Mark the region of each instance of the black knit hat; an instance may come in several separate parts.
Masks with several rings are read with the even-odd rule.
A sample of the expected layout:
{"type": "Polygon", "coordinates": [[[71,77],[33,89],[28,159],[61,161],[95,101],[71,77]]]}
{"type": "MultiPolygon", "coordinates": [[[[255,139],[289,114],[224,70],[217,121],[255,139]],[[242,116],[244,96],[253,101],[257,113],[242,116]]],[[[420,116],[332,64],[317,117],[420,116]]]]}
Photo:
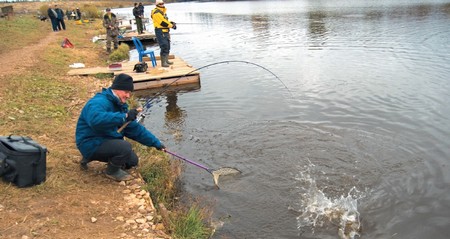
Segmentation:
{"type": "Polygon", "coordinates": [[[134,90],[133,78],[127,74],[122,73],[118,75],[117,75],[114,80],[111,86],[111,89],[119,90],[132,91],[134,90]]]}

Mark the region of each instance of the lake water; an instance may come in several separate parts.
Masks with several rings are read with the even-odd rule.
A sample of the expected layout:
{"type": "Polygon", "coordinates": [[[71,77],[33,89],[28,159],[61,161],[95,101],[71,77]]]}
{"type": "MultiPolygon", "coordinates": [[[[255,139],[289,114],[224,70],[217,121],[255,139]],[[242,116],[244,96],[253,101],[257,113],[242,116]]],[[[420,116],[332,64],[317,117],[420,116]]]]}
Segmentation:
{"type": "MultiPolygon", "coordinates": [[[[182,179],[185,192],[206,202],[214,209],[213,219],[224,224],[215,231],[214,238],[447,238],[450,231],[450,29],[450,1],[386,0],[299,0],[295,1],[245,1],[166,4],[169,18],[177,23],[178,29],[172,31],[172,53],[197,68],[224,61],[247,61],[255,64],[232,62],[201,68],[201,89],[164,94],[156,101],[144,123],[154,133],[174,152],[215,169],[225,166],[235,167],[242,171],[242,175],[220,178],[220,191],[215,188],[210,173],[187,163],[182,179]]],[[[146,14],[154,7],[146,6],[146,14]]]]}

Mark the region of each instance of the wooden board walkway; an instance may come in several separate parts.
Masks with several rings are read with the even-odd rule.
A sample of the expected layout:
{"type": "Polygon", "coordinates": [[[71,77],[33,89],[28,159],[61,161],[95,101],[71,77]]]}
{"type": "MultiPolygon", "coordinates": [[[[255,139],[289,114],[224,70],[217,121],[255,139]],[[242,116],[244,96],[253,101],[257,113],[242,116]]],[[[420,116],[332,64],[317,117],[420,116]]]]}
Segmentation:
{"type": "Polygon", "coordinates": [[[200,73],[180,58],[175,56],[171,56],[173,64],[169,67],[161,67],[159,57],[157,57],[157,66],[153,68],[151,64],[147,59],[146,63],[150,66],[146,72],[138,73],[133,71],[135,65],[139,61],[131,61],[122,63],[122,70],[111,70],[107,67],[80,68],[76,69],[71,69],[68,73],[68,75],[84,75],[107,74],[117,75],[123,73],[127,74],[133,77],[135,90],[159,88],[167,86],[175,86],[196,84],[200,85],[200,73]]]}

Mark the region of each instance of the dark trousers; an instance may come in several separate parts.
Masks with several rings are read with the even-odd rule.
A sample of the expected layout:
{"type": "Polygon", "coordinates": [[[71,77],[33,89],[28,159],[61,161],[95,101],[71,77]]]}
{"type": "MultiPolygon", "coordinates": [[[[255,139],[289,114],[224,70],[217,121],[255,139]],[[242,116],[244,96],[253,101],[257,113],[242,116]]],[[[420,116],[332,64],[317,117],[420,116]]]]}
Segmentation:
{"type": "Polygon", "coordinates": [[[140,17],[137,17],[135,18],[136,22],[138,34],[139,32],[140,34],[143,33],[143,26],[142,19],[140,17]]]}
{"type": "Polygon", "coordinates": [[[125,166],[125,168],[130,168],[138,165],[138,158],[136,154],[132,149],[132,147],[130,143],[124,140],[120,139],[114,139],[112,140],[108,140],[102,143],[97,150],[89,160],[90,161],[96,160],[98,161],[107,162],[117,166],[125,166]]]}
{"type": "Polygon", "coordinates": [[[52,26],[52,30],[54,31],[58,31],[58,20],[55,18],[50,18],[52,26]]]}
{"type": "Polygon", "coordinates": [[[157,40],[158,43],[160,47],[160,55],[169,55],[170,51],[170,33],[168,32],[162,32],[162,29],[155,28],[155,33],[157,40]]]}
{"type": "Polygon", "coordinates": [[[64,19],[58,19],[58,29],[61,30],[61,29],[66,30],[66,28],[65,24],[64,19]]]}

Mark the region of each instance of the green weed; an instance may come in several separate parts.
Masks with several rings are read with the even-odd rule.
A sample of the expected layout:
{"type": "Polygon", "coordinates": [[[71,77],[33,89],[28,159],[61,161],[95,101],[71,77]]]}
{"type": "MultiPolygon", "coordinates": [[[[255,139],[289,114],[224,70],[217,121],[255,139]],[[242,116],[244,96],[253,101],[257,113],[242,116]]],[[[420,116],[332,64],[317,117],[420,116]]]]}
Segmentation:
{"type": "Polygon", "coordinates": [[[112,62],[118,62],[129,59],[129,53],[130,49],[128,45],[126,44],[122,44],[120,45],[119,45],[118,49],[113,51],[109,56],[109,60],[112,62]]]}
{"type": "Polygon", "coordinates": [[[211,234],[211,230],[205,225],[204,221],[207,215],[204,209],[200,208],[198,205],[194,204],[189,208],[187,212],[183,212],[183,210],[179,211],[176,213],[171,215],[170,221],[171,223],[170,228],[172,232],[173,237],[179,239],[197,239],[208,238],[211,234]]]}

